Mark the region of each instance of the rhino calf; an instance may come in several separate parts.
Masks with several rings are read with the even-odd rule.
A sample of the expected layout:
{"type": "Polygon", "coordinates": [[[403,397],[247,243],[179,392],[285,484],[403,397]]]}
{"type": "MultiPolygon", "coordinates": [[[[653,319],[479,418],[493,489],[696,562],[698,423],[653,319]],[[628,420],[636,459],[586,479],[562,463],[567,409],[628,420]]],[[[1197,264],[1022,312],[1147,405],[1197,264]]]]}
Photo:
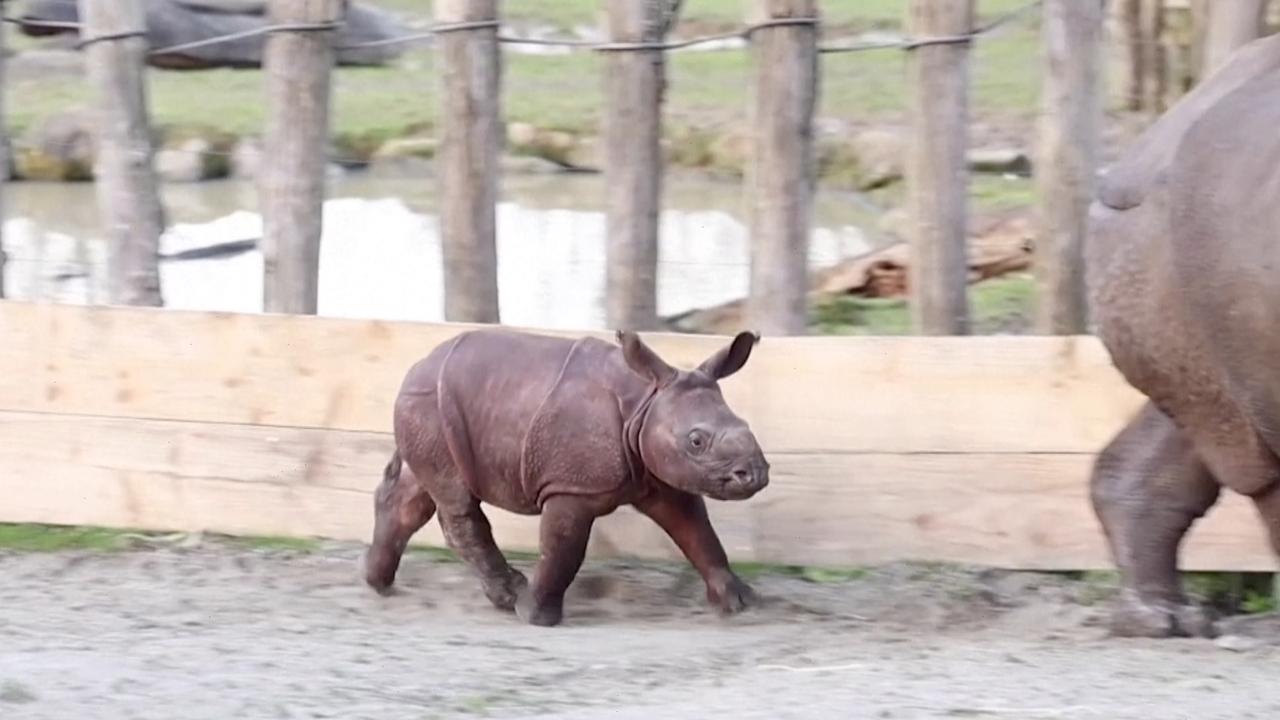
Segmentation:
{"type": "Polygon", "coordinates": [[[769,465],[750,428],[726,405],[717,382],[744,367],[759,336],[745,332],[690,372],[671,367],[632,332],[617,333],[618,346],[593,338],[571,340],[503,330],[468,331],[441,345],[408,371],[393,407],[396,447],[375,497],[375,529],[365,557],[365,581],[381,594],[389,591],[410,537],[437,513],[447,544],[475,571],[490,602],[534,625],[553,626],[562,620],[564,594],[582,565],[594,519],[629,504],[659,524],[705,580],[708,600],[725,613],[737,612],[752,601],[752,590],[731,571],[724,550],[708,518],[703,496],[724,500],[745,500],[768,485],[769,465]],[[531,582],[510,566],[495,543],[481,503],[523,515],[540,515],[540,553],[531,582]]]}

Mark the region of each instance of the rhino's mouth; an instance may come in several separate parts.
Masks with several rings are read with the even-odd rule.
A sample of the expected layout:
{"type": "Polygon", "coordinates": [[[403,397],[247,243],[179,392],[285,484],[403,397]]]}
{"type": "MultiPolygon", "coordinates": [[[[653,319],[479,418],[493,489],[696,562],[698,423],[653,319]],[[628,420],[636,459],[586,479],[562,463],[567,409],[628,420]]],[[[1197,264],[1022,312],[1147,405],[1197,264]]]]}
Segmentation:
{"type": "Polygon", "coordinates": [[[720,476],[713,481],[713,489],[707,493],[716,499],[725,500],[742,500],[752,497],[766,487],[769,482],[768,464],[761,458],[754,458],[749,461],[736,466],[728,472],[720,476]]]}

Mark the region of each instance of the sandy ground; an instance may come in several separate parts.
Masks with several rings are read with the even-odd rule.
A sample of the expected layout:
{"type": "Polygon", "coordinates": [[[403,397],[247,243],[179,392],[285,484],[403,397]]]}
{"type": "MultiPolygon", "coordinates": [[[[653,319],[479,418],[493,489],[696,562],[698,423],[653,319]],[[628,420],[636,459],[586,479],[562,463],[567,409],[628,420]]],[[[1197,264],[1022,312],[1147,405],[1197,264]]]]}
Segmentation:
{"type": "Polygon", "coordinates": [[[818,583],[783,575],[761,575],[751,580],[765,602],[747,614],[724,620],[705,607],[700,582],[685,568],[589,560],[569,596],[564,626],[533,629],[490,607],[462,565],[410,555],[401,572],[402,594],[382,599],[359,583],[356,545],[329,546],[318,552],[248,549],[205,541],[194,546],[116,553],[0,554],[0,719],[113,720],[128,718],[374,718],[386,720],[456,717],[531,718],[1134,718],[1274,718],[1280,715],[1280,687],[1273,672],[1280,650],[1255,623],[1250,647],[1230,651],[1209,640],[1125,641],[1105,638],[1096,586],[1044,576],[893,565],[844,582],[818,583]]]}

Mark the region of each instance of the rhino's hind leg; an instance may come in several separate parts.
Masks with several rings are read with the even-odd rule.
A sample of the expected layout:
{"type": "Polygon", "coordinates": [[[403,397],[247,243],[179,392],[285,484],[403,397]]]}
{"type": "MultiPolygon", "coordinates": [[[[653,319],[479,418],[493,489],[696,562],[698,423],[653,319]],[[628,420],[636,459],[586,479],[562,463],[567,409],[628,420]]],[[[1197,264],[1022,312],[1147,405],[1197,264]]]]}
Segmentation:
{"type": "Polygon", "coordinates": [[[712,526],[702,497],[677,490],[664,488],[636,504],[637,509],[653,520],[668,534],[699,573],[705,582],[708,601],[725,615],[739,612],[753,603],[755,596],[750,587],[733,573],[722,545],[712,526]]]}
{"type": "Polygon", "coordinates": [[[436,509],[435,503],[424,487],[402,461],[397,450],[386,467],[383,480],[375,494],[375,525],[372,542],[365,555],[365,582],[380,594],[386,595],[390,593],[402,557],[410,538],[429,521],[436,509]]]}
{"type": "Polygon", "coordinates": [[[493,539],[491,525],[482,510],[478,499],[469,496],[464,500],[447,506],[442,504],[440,508],[440,522],[447,544],[480,578],[486,598],[498,609],[508,611],[515,609],[516,598],[528,583],[523,574],[511,567],[493,539]]]}
{"type": "Polygon", "coordinates": [[[590,498],[562,495],[547,498],[543,505],[540,523],[540,556],[535,568],[532,583],[521,593],[516,606],[517,615],[527,623],[539,626],[554,626],[562,621],[564,595],[581,567],[586,553],[591,529],[600,510],[590,498]]]}
{"type": "Polygon", "coordinates": [[[1212,506],[1219,495],[1219,485],[1196,454],[1190,442],[1167,416],[1148,403],[1134,420],[1102,451],[1094,466],[1091,487],[1092,502],[1121,575],[1121,598],[1112,619],[1111,632],[1118,636],[1157,637],[1214,635],[1213,621],[1205,611],[1189,602],[1182,589],[1176,561],[1180,544],[1190,526],[1212,506]]]}

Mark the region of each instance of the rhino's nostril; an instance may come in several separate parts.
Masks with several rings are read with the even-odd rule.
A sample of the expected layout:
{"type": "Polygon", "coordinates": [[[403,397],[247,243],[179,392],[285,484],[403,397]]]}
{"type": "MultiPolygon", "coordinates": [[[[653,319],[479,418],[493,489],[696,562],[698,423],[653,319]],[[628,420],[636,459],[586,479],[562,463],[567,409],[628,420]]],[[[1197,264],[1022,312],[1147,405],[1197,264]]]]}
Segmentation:
{"type": "Polygon", "coordinates": [[[750,479],[750,474],[747,470],[741,469],[737,469],[732,472],[734,480],[740,483],[747,483],[750,479]]]}

